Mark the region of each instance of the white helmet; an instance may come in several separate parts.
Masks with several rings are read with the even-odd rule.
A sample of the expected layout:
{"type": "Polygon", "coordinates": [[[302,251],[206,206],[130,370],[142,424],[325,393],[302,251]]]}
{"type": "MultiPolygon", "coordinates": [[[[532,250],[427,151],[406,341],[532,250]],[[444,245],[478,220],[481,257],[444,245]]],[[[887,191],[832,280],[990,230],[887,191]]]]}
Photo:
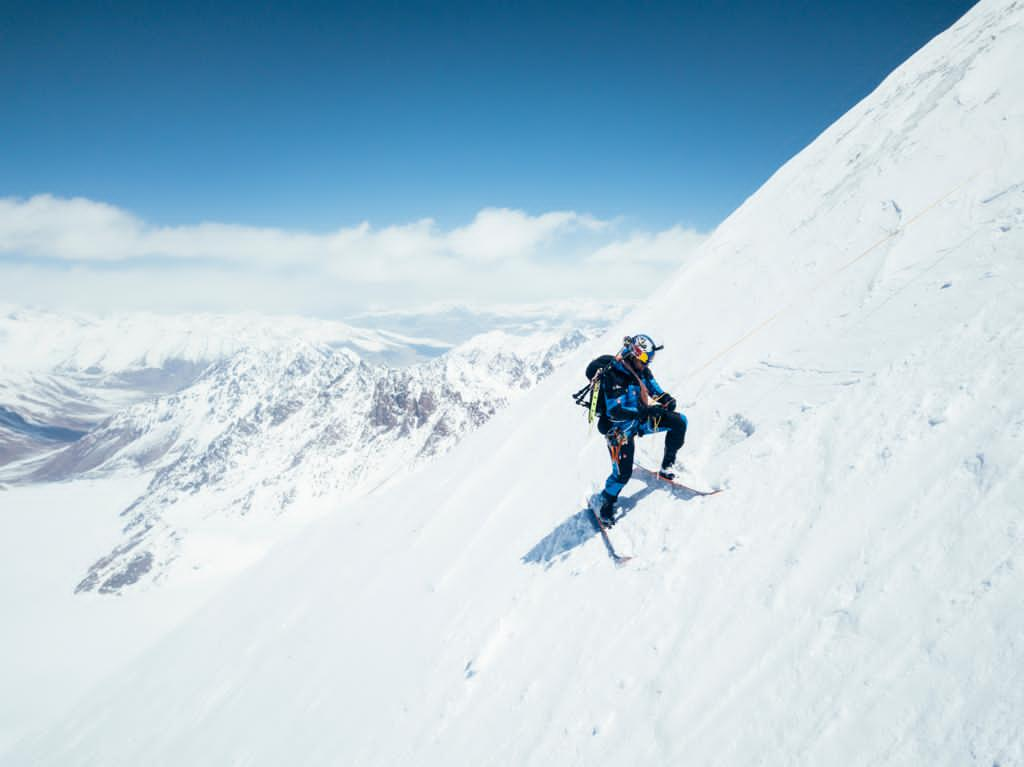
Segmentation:
{"type": "Polygon", "coordinates": [[[644,334],[624,337],[624,344],[620,355],[624,358],[632,357],[646,364],[652,362],[656,352],[664,347],[656,345],[652,338],[648,335],[644,334]]]}

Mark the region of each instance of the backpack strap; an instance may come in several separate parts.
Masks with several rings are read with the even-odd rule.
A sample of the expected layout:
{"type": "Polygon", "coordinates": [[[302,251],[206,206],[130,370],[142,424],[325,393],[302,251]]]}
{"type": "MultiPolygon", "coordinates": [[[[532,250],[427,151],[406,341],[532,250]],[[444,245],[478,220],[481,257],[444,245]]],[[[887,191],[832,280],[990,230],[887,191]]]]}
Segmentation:
{"type": "Polygon", "coordinates": [[[616,356],[616,360],[620,362],[622,367],[626,369],[634,378],[637,382],[640,388],[640,396],[641,404],[645,407],[649,406],[650,399],[650,395],[646,385],[641,376],[636,373],[628,362],[622,360],[621,354],[616,356]]]}

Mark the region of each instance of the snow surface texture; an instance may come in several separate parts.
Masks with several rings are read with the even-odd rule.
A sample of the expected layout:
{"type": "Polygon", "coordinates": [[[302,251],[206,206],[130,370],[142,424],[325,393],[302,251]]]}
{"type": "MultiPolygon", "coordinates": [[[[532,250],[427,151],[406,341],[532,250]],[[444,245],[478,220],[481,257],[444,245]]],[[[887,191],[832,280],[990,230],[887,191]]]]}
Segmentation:
{"type": "Polygon", "coordinates": [[[131,660],[204,602],[221,585],[214,579],[167,585],[157,595],[139,589],[116,598],[75,594],[74,585],[98,554],[115,546],[123,536],[117,511],[131,502],[147,486],[144,475],[135,475],[0,488],[0,578],[3,621],[0,633],[0,754],[18,738],[56,718],[97,681],[131,660]]]}
{"type": "MultiPolygon", "coordinates": [[[[361,764],[668,764],[1024,765],[1024,575],[1024,396],[1024,76],[1024,4],[985,1],[922,50],[779,172],[719,228],[692,263],[616,331],[647,331],[665,344],[655,372],[691,418],[683,481],[726,485],[727,492],[701,500],[637,478],[628,488],[627,516],[611,531],[614,546],[635,559],[616,569],[581,509],[609,470],[603,444],[590,436],[567,395],[582,383],[572,361],[433,465],[430,477],[391,486],[282,545],[156,646],[105,682],[58,725],[19,744],[2,764],[361,764]]],[[[650,466],[660,457],[660,437],[640,442],[640,463],[650,466]]],[[[605,347],[593,343],[579,352],[577,368],[605,347]]]]}

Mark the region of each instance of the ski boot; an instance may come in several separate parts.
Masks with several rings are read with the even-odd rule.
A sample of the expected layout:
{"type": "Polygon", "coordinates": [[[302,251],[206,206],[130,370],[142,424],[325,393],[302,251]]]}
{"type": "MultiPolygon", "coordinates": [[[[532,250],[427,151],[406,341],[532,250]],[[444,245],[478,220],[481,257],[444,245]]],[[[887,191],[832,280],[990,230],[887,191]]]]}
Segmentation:
{"type": "Polygon", "coordinates": [[[600,496],[601,504],[599,511],[600,520],[605,526],[610,527],[614,525],[615,521],[615,503],[617,499],[602,492],[600,496]]]}

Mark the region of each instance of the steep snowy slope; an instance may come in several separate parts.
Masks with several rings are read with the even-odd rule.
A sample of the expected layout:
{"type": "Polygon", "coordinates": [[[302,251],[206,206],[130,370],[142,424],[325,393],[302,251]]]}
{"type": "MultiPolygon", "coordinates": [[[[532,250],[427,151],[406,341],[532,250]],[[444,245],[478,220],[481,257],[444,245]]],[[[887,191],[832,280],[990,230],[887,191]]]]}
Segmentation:
{"type": "MultiPolygon", "coordinates": [[[[281,547],[203,611],[98,690],[59,725],[0,757],[5,764],[806,764],[1007,765],[1024,763],[1024,575],[1024,394],[1024,77],[1024,4],[983,0],[967,17],[923,49],[776,175],[714,234],[694,262],[617,330],[649,332],[666,345],[655,372],[691,417],[683,458],[690,481],[726,485],[728,492],[702,500],[638,478],[628,487],[627,515],[612,532],[613,543],[636,559],[615,568],[581,508],[609,470],[604,448],[567,397],[582,381],[570,363],[439,461],[428,478],[390,487],[281,547]]],[[[641,463],[654,463],[658,440],[641,442],[641,463]]],[[[576,368],[611,343],[584,348],[576,368]]]]}

